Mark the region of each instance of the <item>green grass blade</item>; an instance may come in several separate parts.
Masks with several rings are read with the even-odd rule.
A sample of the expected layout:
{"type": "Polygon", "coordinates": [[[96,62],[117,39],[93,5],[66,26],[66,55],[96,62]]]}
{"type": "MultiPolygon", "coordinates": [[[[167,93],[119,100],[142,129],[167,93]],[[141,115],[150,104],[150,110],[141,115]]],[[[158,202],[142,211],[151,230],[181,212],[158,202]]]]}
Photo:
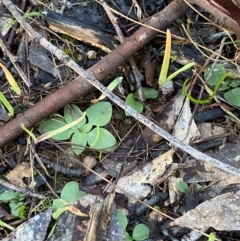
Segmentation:
{"type": "Polygon", "coordinates": [[[69,129],[80,122],[86,115],[86,112],[84,112],[82,116],[74,121],[68,124],[67,124],[60,128],[56,130],[50,131],[46,133],[45,133],[37,138],[36,143],[38,143],[47,139],[51,138],[56,135],[65,131],[69,129]]]}
{"type": "MultiPolygon", "coordinates": [[[[123,77],[118,77],[114,79],[107,87],[110,91],[113,91],[117,86],[120,82],[122,82],[123,77]]],[[[100,94],[102,95],[97,99],[95,99],[90,102],[95,103],[96,103],[101,100],[105,98],[106,96],[104,94],[100,94]]]]}
{"type": "Polygon", "coordinates": [[[187,64],[178,70],[174,72],[174,73],[167,77],[166,82],[170,81],[171,80],[177,76],[177,75],[186,70],[190,68],[196,64],[194,63],[189,63],[187,64]]]}
{"type": "Polygon", "coordinates": [[[19,96],[21,95],[21,90],[17,83],[10,72],[8,70],[2,63],[0,63],[0,67],[1,67],[6,77],[6,78],[11,86],[14,92],[19,96]]]}
{"type": "Polygon", "coordinates": [[[12,117],[14,116],[14,110],[10,103],[8,101],[5,97],[1,91],[0,93],[0,100],[7,109],[12,117]]]}
{"type": "Polygon", "coordinates": [[[36,143],[37,139],[33,132],[27,129],[24,124],[21,123],[21,128],[26,132],[27,132],[28,135],[31,136],[35,143],[36,143]]]}
{"type": "Polygon", "coordinates": [[[166,39],[166,45],[165,50],[164,57],[163,61],[159,78],[158,82],[160,86],[162,86],[167,82],[166,80],[169,67],[170,60],[171,44],[171,34],[169,29],[167,30],[166,39]]]}
{"type": "MultiPolygon", "coordinates": [[[[41,12],[29,12],[31,13],[27,13],[23,15],[23,18],[34,17],[43,16],[41,12]]],[[[16,23],[17,23],[17,20],[12,20],[11,22],[4,27],[4,29],[7,29],[11,27],[16,23]]]]}

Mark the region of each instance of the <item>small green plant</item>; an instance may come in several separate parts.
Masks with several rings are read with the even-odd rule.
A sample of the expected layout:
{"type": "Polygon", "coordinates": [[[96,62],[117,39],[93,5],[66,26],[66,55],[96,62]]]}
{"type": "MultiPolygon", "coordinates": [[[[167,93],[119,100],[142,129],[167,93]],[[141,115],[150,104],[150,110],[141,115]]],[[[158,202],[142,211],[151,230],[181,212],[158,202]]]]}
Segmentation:
{"type": "MultiPolygon", "coordinates": [[[[30,13],[26,13],[23,15],[23,19],[24,18],[34,17],[43,16],[41,12],[28,12],[30,13]]],[[[16,23],[17,23],[17,20],[12,20],[9,24],[4,27],[7,29],[11,27],[16,23]]]]}
{"type": "MultiPolygon", "coordinates": [[[[53,210],[53,215],[52,213],[53,218],[57,220],[62,213],[68,210],[76,215],[81,216],[87,216],[87,215],[83,213],[73,205],[78,199],[86,195],[86,193],[79,190],[79,187],[77,182],[73,181],[69,182],[63,187],[63,188],[61,192],[60,198],[56,199],[53,200],[52,206],[53,210]]],[[[51,230],[48,236],[49,237],[51,237],[55,229],[56,225],[56,223],[51,230]]]]}
{"type": "Polygon", "coordinates": [[[213,233],[210,233],[208,239],[208,241],[214,241],[216,237],[213,233]]]}
{"type": "Polygon", "coordinates": [[[225,68],[222,64],[216,64],[209,79],[208,78],[210,72],[212,68],[212,64],[210,64],[206,69],[204,73],[204,80],[208,79],[207,83],[205,84],[204,82],[205,88],[209,94],[209,96],[207,99],[199,100],[194,98],[189,94],[186,91],[186,86],[189,80],[187,79],[184,83],[182,87],[182,90],[185,96],[186,96],[193,102],[199,104],[210,104],[215,97],[218,91],[224,93],[224,98],[230,103],[239,107],[240,107],[240,76],[232,72],[227,72],[225,68]],[[213,90],[213,91],[207,87],[210,86],[213,90]]]}
{"type": "Polygon", "coordinates": [[[171,54],[171,34],[170,30],[167,30],[166,39],[166,45],[165,50],[164,57],[160,73],[158,82],[160,90],[168,81],[170,81],[174,78],[179,74],[184,71],[190,68],[194,65],[196,64],[192,63],[189,63],[184,66],[178,70],[174,72],[174,73],[167,77],[169,66],[171,54]]]}
{"type": "MultiPolygon", "coordinates": [[[[125,102],[139,113],[141,113],[143,110],[143,104],[137,100],[136,99],[135,94],[131,93],[127,95],[127,97],[125,102]]],[[[143,87],[143,91],[146,98],[147,99],[153,99],[157,98],[158,94],[158,91],[154,90],[156,89],[145,87],[143,87]]],[[[130,116],[130,114],[126,111],[125,110],[125,115],[128,116],[130,116]]]]}
{"type": "Polygon", "coordinates": [[[25,198],[26,197],[22,194],[16,191],[11,190],[13,189],[9,189],[0,194],[0,202],[9,203],[9,207],[11,211],[11,214],[18,217],[22,219],[26,218],[27,212],[27,208],[23,202],[22,202],[25,198]]]}
{"type": "Polygon", "coordinates": [[[52,205],[53,199],[51,197],[47,196],[46,198],[42,200],[36,205],[32,211],[32,212],[36,211],[35,212],[41,213],[45,211],[51,207],[52,207],[52,205]]]}
{"type": "Polygon", "coordinates": [[[125,235],[126,240],[129,241],[135,240],[138,241],[144,240],[149,238],[149,228],[147,225],[143,224],[139,224],[135,226],[132,233],[132,238],[126,230],[126,228],[128,224],[128,220],[127,218],[121,210],[117,210],[117,215],[118,221],[125,235]]]}
{"type": "MultiPolygon", "coordinates": [[[[79,155],[83,152],[87,144],[92,148],[101,151],[110,151],[116,144],[116,140],[114,136],[108,131],[101,127],[106,125],[111,119],[112,113],[112,105],[108,102],[98,102],[87,109],[85,114],[81,111],[79,107],[75,105],[67,105],[64,109],[64,116],[56,115],[51,118],[40,123],[39,127],[45,134],[44,139],[50,138],[50,137],[56,140],[66,140],[71,138],[72,148],[75,154],[79,155]],[[74,125],[66,126],[74,122],[75,121],[74,125]],[[52,132],[51,136],[49,136],[49,132],[52,132]],[[86,113],[86,117],[84,116],[86,113]]],[[[37,138],[37,142],[42,141],[42,137],[37,138]]]]}
{"type": "MultiPolygon", "coordinates": [[[[123,78],[124,77],[118,77],[114,79],[107,87],[108,90],[112,91],[116,88],[118,84],[122,82],[123,78]]],[[[101,94],[101,95],[98,99],[94,99],[90,102],[95,103],[96,103],[105,98],[106,98],[105,94],[101,94]]]]}
{"type": "Polygon", "coordinates": [[[32,137],[33,140],[36,144],[37,140],[37,139],[33,132],[27,129],[24,124],[21,123],[21,128],[31,137],[32,137]]]}
{"type": "Polygon", "coordinates": [[[5,97],[1,91],[0,92],[0,100],[6,108],[8,110],[9,114],[7,115],[10,115],[12,118],[14,115],[14,110],[12,106],[9,102],[5,97]]]}
{"type": "MultiPolygon", "coordinates": [[[[224,92],[224,97],[227,101],[236,106],[240,107],[240,76],[232,72],[227,72],[225,68],[222,64],[216,64],[212,74],[207,83],[211,88],[217,88],[217,91],[221,91],[224,92]]],[[[204,75],[205,80],[208,76],[213,65],[209,65],[206,69],[204,75]]]]}
{"type": "MultiPolygon", "coordinates": [[[[187,193],[186,192],[188,189],[188,184],[187,183],[183,181],[178,181],[180,182],[176,183],[176,186],[177,190],[183,193],[187,193]]],[[[203,187],[201,185],[197,184],[195,185],[197,185],[197,189],[199,190],[203,187]]]]}
{"type": "Polygon", "coordinates": [[[78,199],[86,195],[86,193],[84,192],[79,190],[79,187],[77,182],[71,181],[72,182],[68,182],[62,189],[60,199],[54,199],[53,202],[52,206],[53,210],[53,218],[58,219],[58,218],[61,214],[67,210],[68,210],[78,215],[84,216],[86,214],[83,214],[77,209],[72,206],[78,199]]]}
{"type": "MultiPolygon", "coordinates": [[[[1,63],[0,62],[0,67],[1,67],[6,77],[6,78],[10,85],[13,91],[19,96],[21,95],[21,90],[19,86],[15,80],[14,78],[6,67],[1,63]]],[[[8,101],[5,97],[1,91],[0,93],[0,100],[7,109],[8,110],[11,117],[15,116],[14,115],[14,110],[10,103],[8,101]]]]}

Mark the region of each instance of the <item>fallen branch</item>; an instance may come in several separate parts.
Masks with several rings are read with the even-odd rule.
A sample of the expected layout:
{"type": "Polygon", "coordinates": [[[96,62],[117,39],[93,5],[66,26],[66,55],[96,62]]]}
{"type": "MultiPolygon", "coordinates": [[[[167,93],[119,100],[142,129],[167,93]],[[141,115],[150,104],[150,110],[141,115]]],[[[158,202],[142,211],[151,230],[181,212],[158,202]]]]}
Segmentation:
{"type": "MultiPolygon", "coordinates": [[[[0,128],[0,148],[14,140],[25,132],[20,127],[22,122],[27,128],[31,128],[39,122],[78,98],[87,94],[93,86],[86,81],[81,75],[77,78],[65,86],[46,97],[41,101],[40,101],[23,113],[19,115],[5,125],[0,128]]],[[[156,36],[157,32],[152,29],[146,27],[142,27],[128,38],[112,52],[88,70],[89,74],[94,76],[99,81],[101,81],[111,74],[114,70],[124,62],[156,36]],[[141,38],[141,36],[147,36],[147,38],[141,38]]],[[[165,29],[169,26],[186,10],[186,6],[182,0],[176,0],[170,4],[161,12],[153,16],[150,20],[144,23],[156,29],[165,29]]],[[[21,20],[21,16],[17,13],[17,18],[21,25],[26,27],[25,30],[30,33],[28,29],[32,27],[28,25],[25,20],[21,20]]],[[[14,8],[12,11],[16,8],[7,0],[3,3],[10,9],[14,8]]],[[[35,38],[37,42],[38,38],[29,34],[33,41],[35,38]]],[[[36,36],[42,38],[42,36],[38,34],[36,36]]],[[[58,52],[61,50],[54,50],[58,52]]]]}
{"type": "Polygon", "coordinates": [[[237,23],[237,22],[224,12],[220,10],[212,4],[210,3],[213,1],[203,0],[185,0],[183,1],[187,3],[186,4],[190,5],[189,2],[198,6],[204,9],[208,12],[214,16],[222,23],[230,29],[234,31],[238,38],[240,38],[240,27],[237,23]]]}
{"type": "MultiPolygon", "coordinates": [[[[104,86],[100,83],[94,75],[96,73],[89,71],[85,71],[81,68],[63,52],[57,48],[32,29],[32,27],[28,24],[26,22],[19,13],[14,5],[8,0],[3,0],[3,2],[9,10],[21,25],[28,33],[32,39],[36,39],[41,45],[53,53],[56,57],[64,62],[68,66],[77,72],[80,76],[102,92],[110,99],[119,106],[123,109],[127,111],[140,122],[161,136],[168,141],[173,145],[181,149],[189,154],[198,160],[205,161],[222,170],[233,174],[240,177],[240,171],[236,168],[232,166],[226,164],[199,151],[188,145],[183,143],[178,139],[174,137],[154,123],[142,115],[138,113],[133,109],[127,105],[120,98],[115,95],[104,86]]],[[[144,43],[146,39],[151,38],[155,35],[150,29],[146,29],[142,34],[144,34],[145,38],[133,38],[131,42],[125,42],[120,46],[130,47],[127,45],[124,44],[130,44],[130,46],[134,47],[139,44],[144,43]]],[[[181,5],[184,9],[183,1],[175,0],[171,6],[178,7],[177,11],[181,5]]],[[[100,70],[99,68],[100,73],[104,72],[105,64],[100,70]]],[[[105,62],[106,61],[110,64],[108,57],[109,55],[104,58],[105,62]]],[[[154,22],[159,19],[153,16],[152,21],[154,22]]],[[[115,50],[120,56],[119,48],[115,50]]],[[[81,77],[76,79],[81,80],[81,77]]],[[[82,84],[79,82],[80,86],[82,84]]]]}

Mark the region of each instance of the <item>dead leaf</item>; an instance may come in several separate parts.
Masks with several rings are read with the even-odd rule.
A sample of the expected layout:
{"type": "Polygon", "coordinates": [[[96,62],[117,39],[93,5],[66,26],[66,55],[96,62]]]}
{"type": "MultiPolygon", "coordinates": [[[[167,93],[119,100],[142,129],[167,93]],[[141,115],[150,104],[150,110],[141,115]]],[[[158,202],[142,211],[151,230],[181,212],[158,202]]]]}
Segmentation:
{"type": "MultiPolygon", "coordinates": [[[[153,160],[152,162],[146,164],[142,169],[131,174],[123,177],[118,180],[117,186],[124,190],[131,195],[141,200],[147,196],[151,191],[153,186],[160,182],[163,175],[170,166],[173,160],[172,161],[172,156],[174,152],[173,148],[153,160]]],[[[134,203],[135,201],[136,200],[130,199],[129,200],[130,203],[134,203]]],[[[117,191],[121,192],[120,190],[117,191]]]]}
{"type": "Polygon", "coordinates": [[[173,226],[177,225],[178,226],[192,228],[196,229],[200,229],[212,227],[218,230],[240,230],[239,222],[240,218],[240,195],[233,193],[228,193],[221,195],[214,198],[199,205],[194,209],[188,212],[181,217],[173,221],[170,225],[173,226]]]}
{"type": "Polygon", "coordinates": [[[80,216],[84,216],[82,217],[86,216],[85,217],[89,216],[85,214],[80,211],[79,209],[72,205],[68,205],[70,206],[66,206],[65,209],[76,215],[80,216]]]}
{"type": "Polygon", "coordinates": [[[190,128],[189,126],[190,120],[192,115],[190,107],[190,102],[189,98],[186,98],[185,102],[182,108],[182,110],[174,127],[174,136],[179,139],[183,141],[184,143],[189,144],[190,141],[192,137],[195,137],[196,138],[200,136],[200,134],[194,120],[191,123],[190,128]]]}
{"type": "Polygon", "coordinates": [[[201,138],[203,139],[208,138],[215,135],[217,136],[218,135],[224,134],[226,133],[226,129],[222,127],[212,124],[208,123],[202,123],[201,125],[200,123],[199,129],[200,135],[201,133],[201,138]]]}
{"type": "Polygon", "coordinates": [[[31,172],[30,163],[28,162],[23,162],[16,167],[10,172],[5,176],[11,183],[21,187],[26,187],[26,186],[23,181],[23,178],[30,178],[31,176],[31,172]]]}
{"type": "Polygon", "coordinates": [[[132,0],[132,4],[134,8],[136,14],[139,21],[140,22],[142,22],[143,14],[141,9],[137,1],[136,0],[132,0]]]}

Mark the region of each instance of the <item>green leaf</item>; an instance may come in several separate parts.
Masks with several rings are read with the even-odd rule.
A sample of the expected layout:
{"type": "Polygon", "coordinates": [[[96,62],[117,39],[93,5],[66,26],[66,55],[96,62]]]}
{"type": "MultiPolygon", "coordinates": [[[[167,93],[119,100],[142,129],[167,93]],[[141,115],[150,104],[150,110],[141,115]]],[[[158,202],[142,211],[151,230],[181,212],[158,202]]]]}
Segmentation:
{"type": "MultiPolygon", "coordinates": [[[[94,137],[94,139],[92,139],[91,144],[91,146],[94,146],[97,142],[99,140],[100,134],[100,127],[98,126],[96,126],[95,130],[97,130],[93,133],[95,134],[91,137],[94,137]]],[[[91,136],[91,134],[88,135],[91,136]]]]}
{"type": "Polygon", "coordinates": [[[187,193],[186,192],[188,188],[187,182],[186,184],[184,181],[180,181],[176,183],[176,186],[177,190],[183,193],[187,193]]]}
{"type": "Polygon", "coordinates": [[[232,104],[237,106],[240,107],[240,87],[238,88],[236,88],[229,91],[224,94],[224,98],[229,102],[232,104]]]}
{"type": "Polygon", "coordinates": [[[85,125],[81,127],[80,131],[84,133],[88,133],[92,128],[93,127],[92,124],[85,124],[85,125]]]}
{"type": "Polygon", "coordinates": [[[20,96],[21,94],[21,90],[19,86],[12,75],[6,67],[1,63],[0,62],[0,67],[1,67],[6,77],[6,78],[11,86],[13,90],[16,94],[20,96]]]}
{"type": "Polygon", "coordinates": [[[218,91],[224,91],[230,88],[230,86],[228,82],[224,81],[223,81],[220,86],[218,91]]]}
{"type": "Polygon", "coordinates": [[[15,191],[14,196],[15,194],[14,200],[19,201],[21,201],[25,199],[25,195],[19,192],[15,191]]]}
{"type": "Polygon", "coordinates": [[[230,87],[235,88],[239,87],[240,83],[239,84],[240,81],[238,80],[234,79],[229,82],[229,86],[232,86],[230,87]]]}
{"type": "Polygon", "coordinates": [[[53,212],[55,212],[60,209],[66,206],[67,204],[68,206],[68,202],[64,201],[66,200],[60,199],[54,199],[53,202],[52,206],[53,210],[53,212]]]}
{"type": "Polygon", "coordinates": [[[21,123],[21,127],[28,135],[32,137],[33,140],[36,144],[37,139],[33,132],[27,129],[24,124],[21,123]]]}
{"type": "Polygon", "coordinates": [[[75,132],[72,137],[71,140],[72,144],[72,148],[75,154],[77,155],[81,154],[84,150],[87,144],[87,135],[86,133],[76,132],[75,132]],[[75,144],[77,145],[74,145],[75,144]]]}
{"type": "MultiPolygon", "coordinates": [[[[212,74],[207,83],[207,84],[211,86],[215,86],[222,77],[224,75],[227,73],[225,67],[221,64],[216,64],[214,70],[213,69],[212,74]]],[[[205,81],[207,79],[212,67],[212,64],[209,64],[204,73],[204,77],[205,81]]]]}
{"type": "Polygon", "coordinates": [[[126,228],[128,224],[128,220],[126,216],[121,210],[117,210],[117,217],[119,224],[123,231],[125,236],[126,241],[131,241],[133,240],[130,236],[128,232],[127,233],[126,228]]]}
{"type": "Polygon", "coordinates": [[[132,237],[133,239],[138,241],[147,239],[148,238],[149,238],[150,231],[148,226],[144,224],[139,224],[134,227],[132,237]]]}
{"type": "Polygon", "coordinates": [[[143,91],[146,98],[147,99],[154,99],[158,97],[158,91],[152,88],[144,87],[143,86],[143,91]]]}
{"type": "MultiPolygon", "coordinates": [[[[118,77],[114,79],[107,87],[107,89],[111,91],[115,89],[120,82],[122,82],[123,77],[118,77]]],[[[103,94],[96,100],[99,101],[105,98],[106,96],[103,94]]]]}
{"type": "Polygon", "coordinates": [[[124,231],[124,233],[126,241],[132,241],[133,239],[132,238],[127,231],[124,231]]]}
{"type": "Polygon", "coordinates": [[[117,217],[119,224],[121,227],[123,231],[125,231],[128,224],[128,220],[126,216],[121,210],[117,210],[117,217]]]}
{"type": "MultiPolygon", "coordinates": [[[[67,124],[71,123],[80,117],[83,116],[83,112],[81,111],[79,107],[73,104],[72,105],[68,105],[64,107],[64,117],[67,124]]],[[[86,123],[86,119],[85,117],[77,124],[75,125],[70,129],[74,130],[78,130],[86,123]]]]}
{"type": "Polygon", "coordinates": [[[105,151],[109,151],[113,149],[116,144],[116,140],[115,138],[110,132],[103,128],[99,128],[97,127],[88,133],[88,143],[90,147],[95,149],[105,151]]]}
{"type": "Polygon", "coordinates": [[[5,191],[0,194],[0,201],[7,202],[13,200],[14,200],[15,196],[15,192],[11,189],[9,189],[5,191]]]}
{"type": "Polygon", "coordinates": [[[136,101],[135,96],[133,93],[132,93],[128,94],[128,95],[125,102],[130,106],[132,107],[133,106],[135,101],[136,101]]]}
{"type": "Polygon", "coordinates": [[[187,64],[181,68],[174,72],[174,73],[167,77],[166,82],[170,81],[171,80],[177,76],[177,75],[186,70],[190,68],[196,64],[194,63],[189,63],[187,64]]]}
{"type": "Polygon", "coordinates": [[[103,126],[107,124],[111,119],[112,115],[112,107],[110,103],[108,102],[99,102],[91,106],[86,110],[88,119],[88,123],[94,125],[103,126]]]}
{"type": "Polygon", "coordinates": [[[0,196],[0,201],[6,202],[13,201],[22,201],[25,197],[24,195],[16,191],[14,191],[11,189],[7,189],[7,190],[1,193],[0,196]]]}
{"type": "MultiPolygon", "coordinates": [[[[135,94],[131,93],[127,96],[125,103],[126,101],[126,105],[127,104],[134,109],[139,113],[141,113],[143,110],[143,104],[136,100],[134,95],[135,94]]],[[[128,116],[132,116],[126,111],[125,110],[125,115],[128,116]]]]}
{"type": "Polygon", "coordinates": [[[55,130],[51,131],[48,132],[42,135],[37,138],[37,142],[35,143],[38,143],[45,140],[53,137],[63,132],[63,133],[68,130],[71,130],[72,127],[82,121],[83,118],[85,118],[86,112],[84,112],[84,115],[83,115],[77,119],[68,124],[65,125],[55,130]]]}
{"type": "Polygon", "coordinates": [[[52,216],[53,218],[57,220],[61,214],[67,210],[67,206],[65,206],[61,208],[57,210],[55,210],[57,211],[53,213],[52,216]]]}
{"type": "Polygon", "coordinates": [[[5,97],[1,91],[0,92],[0,100],[7,109],[12,117],[14,116],[14,110],[10,103],[8,101],[5,97]]]}
{"type": "Polygon", "coordinates": [[[86,195],[86,193],[79,190],[79,187],[77,182],[73,181],[69,182],[68,182],[64,187],[61,192],[61,198],[71,204],[78,200],[80,198],[86,195]]]}
{"type": "Polygon", "coordinates": [[[202,185],[201,185],[197,183],[196,186],[198,191],[200,191],[202,189],[202,185]]]}
{"type": "MultiPolygon", "coordinates": [[[[25,18],[37,16],[43,16],[41,12],[30,12],[25,14],[21,17],[25,18]]],[[[7,29],[11,27],[16,23],[17,23],[17,20],[12,20],[9,24],[4,27],[7,29]]]]}
{"type": "Polygon", "coordinates": [[[20,212],[20,208],[21,210],[24,205],[26,209],[26,207],[23,202],[19,202],[11,201],[9,204],[9,205],[11,212],[12,215],[19,217],[20,212]]]}
{"type": "Polygon", "coordinates": [[[208,241],[214,241],[216,236],[212,233],[210,233],[208,239],[208,241]]]}
{"type": "Polygon", "coordinates": [[[19,206],[18,211],[19,212],[18,217],[21,219],[25,219],[27,216],[29,210],[28,209],[26,206],[26,205],[23,204],[19,206]]]}
{"type": "MultiPolygon", "coordinates": [[[[67,124],[66,123],[64,117],[54,117],[54,118],[43,121],[39,124],[39,127],[42,132],[46,133],[53,130],[56,130],[62,127],[67,124]]],[[[56,140],[65,140],[69,139],[73,132],[73,130],[71,129],[69,129],[65,131],[56,135],[53,137],[52,138],[56,140]]]]}

